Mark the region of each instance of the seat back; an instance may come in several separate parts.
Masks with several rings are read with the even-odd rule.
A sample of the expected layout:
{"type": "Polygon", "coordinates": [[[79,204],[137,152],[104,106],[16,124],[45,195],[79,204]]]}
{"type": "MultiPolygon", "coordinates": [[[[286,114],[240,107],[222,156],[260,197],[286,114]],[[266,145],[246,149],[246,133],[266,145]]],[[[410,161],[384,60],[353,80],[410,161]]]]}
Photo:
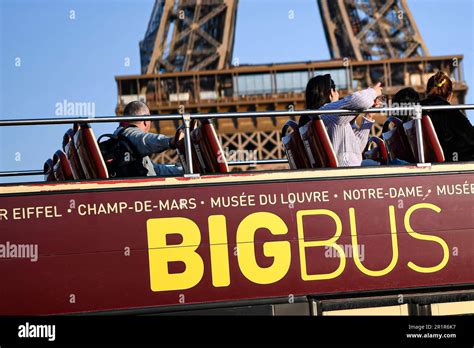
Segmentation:
{"type": "Polygon", "coordinates": [[[108,178],[107,168],[103,159],[92,128],[86,123],[81,123],[78,128],[74,136],[74,144],[86,179],[103,179],[108,178]]]}
{"type": "MultiPolygon", "coordinates": [[[[192,146],[191,151],[193,163],[193,172],[202,174],[213,173],[225,173],[229,172],[228,164],[223,151],[213,124],[208,119],[201,119],[198,127],[195,119],[191,123],[191,142],[192,146]]],[[[176,134],[175,139],[177,146],[177,150],[180,160],[184,167],[187,167],[185,148],[184,131],[184,127],[179,127],[176,134]]]]}
{"type": "Polygon", "coordinates": [[[315,119],[302,126],[299,130],[310,164],[311,168],[337,167],[338,163],[336,155],[333,148],[325,126],[321,119],[315,119]]]}
{"type": "Polygon", "coordinates": [[[404,130],[403,123],[401,120],[396,117],[389,117],[385,122],[383,127],[382,134],[382,138],[385,142],[391,160],[399,159],[411,163],[415,163],[415,158],[410,143],[404,130]],[[393,125],[392,129],[389,129],[390,124],[394,124],[393,125]]]}
{"type": "Polygon", "coordinates": [[[368,140],[367,145],[364,151],[364,158],[374,160],[372,161],[380,162],[381,165],[386,165],[389,161],[389,155],[388,150],[384,141],[380,138],[375,136],[371,136],[368,140]],[[372,148],[371,145],[375,145],[372,148]]]}
{"type": "Polygon", "coordinates": [[[79,157],[74,141],[74,136],[79,127],[78,124],[74,124],[73,128],[68,130],[64,135],[63,140],[62,146],[68,160],[70,164],[73,177],[76,180],[86,179],[86,177],[80,161],[79,157]]]}
{"type": "MultiPolygon", "coordinates": [[[[424,114],[421,121],[422,125],[423,143],[425,162],[430,163],[439,163],[445,161],[444,154],[443,150],[439,142],[438,138],[431,121],[430,117],[424,114]]],[[[417,163],[420,162],[419,154],[418,153],[417,136],[415,124],[415,120],[412,120],[403,124],[404,128],[417,163]]]]}
{"type": "Polygon", "coordinates": [[[44,176],[44,180],[49,182],[54,181],[56,181],[53,170],[53,163],[52,159],[47,159],[44,164],[43,170],[44,176]]]}
{"type": "Polygon", "coordinates": [[[53,164],[53,170],[54,176],[58,182],[59,181],[72,180],[75,178],[73,176],[71,167],[66,155],[64,151],[60,150],[58,150],[54,155],[52,160],[53,164]]]}
{"type": "Polygon", "coordinates": [[[282,129],[281,137],[284,148],[288,159],[289,165],[291,169],[302,169],[311,168],[311,166],[299,131],[298,124],[292,120],[288,120],[284,125],[282,129]],[[288,134],[286,134],[290,128],[294,131],[288,134]]]}
{"type": "MultiPolygon", "coordinates": [[[[185,137],[184,126],[182,125],[177,128],[174,140],[176,145],[176,149],[178,156],[183,168],[188,168],[186,157],[185,137]]],[[[201,173],[201,168],[199,160],[198,160],[196,152],[193,146],[191,146],[191,152],[193,167],[193,173],[201,173]]],[[[190,132],[195,128],[196,124],[195,120],[191,120],[190,132]]]]}

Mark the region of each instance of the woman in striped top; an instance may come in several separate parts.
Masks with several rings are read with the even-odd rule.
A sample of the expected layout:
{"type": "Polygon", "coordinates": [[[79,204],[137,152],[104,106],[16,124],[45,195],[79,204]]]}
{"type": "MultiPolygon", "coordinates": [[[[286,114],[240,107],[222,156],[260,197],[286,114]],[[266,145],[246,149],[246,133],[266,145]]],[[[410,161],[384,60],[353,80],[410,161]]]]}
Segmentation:
{"type": "MultiPolygon", "coordinates": [[[[374,123],[372,115],[366,114],[363,118],[359,127],[354,122],[358,115],[343,116],[329,115],[319,115],[326,127],[340,166],[341,167],[360,166],[362,162],[362,153],[367,143],[370,130],[374,123]]],[[[339,94],[333,81],[330,74],[316,76],[310,79],[306,88],[306,109],[333,110],[337,109],[358,110],[362,110],[372,107],[376,98],[382,94],[382,88],[380,82],[371,88],[356,92],[339,100],[339,94]]],[[[307,117],[300,120],[301,126],[309,120],[307,117]]]]}

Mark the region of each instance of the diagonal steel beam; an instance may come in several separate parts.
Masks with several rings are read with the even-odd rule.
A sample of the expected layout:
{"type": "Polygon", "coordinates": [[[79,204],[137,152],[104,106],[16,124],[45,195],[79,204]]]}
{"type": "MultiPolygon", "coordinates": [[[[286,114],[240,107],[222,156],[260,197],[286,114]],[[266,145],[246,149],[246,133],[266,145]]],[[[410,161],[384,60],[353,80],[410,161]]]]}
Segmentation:
{"type": "MultiPolygon", "coordinates": [[[[363,27],[361,31],[356,35],[357,40],[362,40],[362,39],[367,33],[370,30],[375,26],[377,21],[374,19],[371,21],[363,27]]],[[[382,18],[388,10],[389,10],[396,0],[390,0],[380,9],[379,13],[382,18]]],[[[371,15],[367,13],[367,15],[369,15],[370,16],[371,15]]]]}

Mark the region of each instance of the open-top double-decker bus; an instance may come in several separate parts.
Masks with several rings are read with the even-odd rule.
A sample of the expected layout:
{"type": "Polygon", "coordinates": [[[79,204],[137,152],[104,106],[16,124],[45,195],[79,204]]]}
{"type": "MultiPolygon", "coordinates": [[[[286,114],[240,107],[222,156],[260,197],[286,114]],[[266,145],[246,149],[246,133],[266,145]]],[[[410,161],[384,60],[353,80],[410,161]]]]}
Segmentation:
{"type": "MultiPolygon", "coordinates": [[[[229,172],[228,167],[237,164],[215,159],[221,150],[210,122],[201,121],[200,141],[190,128],[190,121],[224,117],[247,117],[290,116],[290,112],[262,112],[239,114],[212,114],[144,116],[143,119],[183,119],[184,142],[181,154],[186,172],[183,177],[110,178],[92,131],[94,122],[117,122],[116,117],[21,120],[2,120],[0,126],[44,126],[50,124],[76,124],[65,136],[63,146],[45,166],[45,182],[9,183],[0,185],[0,272],[3,280],[0,289],[0,315],[93,314],[153,314],[157,313],[212,314],[291,314],[310,315],[355,314],[474,314],[474,163],[442,163],[443,153],[422,111],[446,108],[473,109],[474,105],[413,108],[417,114],[408,137],[417,163],[402,165],[383,165],[354,168],[339,168],[335,165],[316,165],[312,168],[296,170],[229,172]],[[196,169],[204,173],[204,168],[214,168],[214,174],[195,174],[196,169]]],[[[304,144],[324,163],[331,163],[332,152],[323,131],[316,142],[304,144]]],[[[300,111],[298,115],[332,113],[347,115],[355,111],[300,111]]],[[[387,151],[382,142],[376,145],[382,163],[387,151]]],[[[44,173],[32,172],[1,172],[5,176],[44,173]]],[[[381,112],[379,108],[363,112],[381,112]]]]}

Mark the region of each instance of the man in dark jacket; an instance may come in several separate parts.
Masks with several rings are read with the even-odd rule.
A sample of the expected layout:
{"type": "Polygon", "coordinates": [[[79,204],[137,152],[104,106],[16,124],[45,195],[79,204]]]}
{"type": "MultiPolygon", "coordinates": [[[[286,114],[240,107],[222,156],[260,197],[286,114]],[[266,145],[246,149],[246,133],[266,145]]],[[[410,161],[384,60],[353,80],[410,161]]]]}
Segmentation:
{"type": "Polygon", "coordinates": [[[150,159],[149,155],[162,152],[166,150],[175,148],[174,139],[160,134],[155,134],[150,132],[151,125],[151,121],[146,121],[140,120],[139,116],[150,115],[150,111],[145,103],[138,101],[133,101],[125,106],[124,112],[124,116],[137,116],[137,121],[133,122],[121,122],[119,127],[114,131],[115,136],[121,132],[134,146],[138,153],[142,158],[144,168],[147,169],[147,176],[179,176],[183,174],[183,168],[176,165],[168,165],[156,163],[150,159]]]}

